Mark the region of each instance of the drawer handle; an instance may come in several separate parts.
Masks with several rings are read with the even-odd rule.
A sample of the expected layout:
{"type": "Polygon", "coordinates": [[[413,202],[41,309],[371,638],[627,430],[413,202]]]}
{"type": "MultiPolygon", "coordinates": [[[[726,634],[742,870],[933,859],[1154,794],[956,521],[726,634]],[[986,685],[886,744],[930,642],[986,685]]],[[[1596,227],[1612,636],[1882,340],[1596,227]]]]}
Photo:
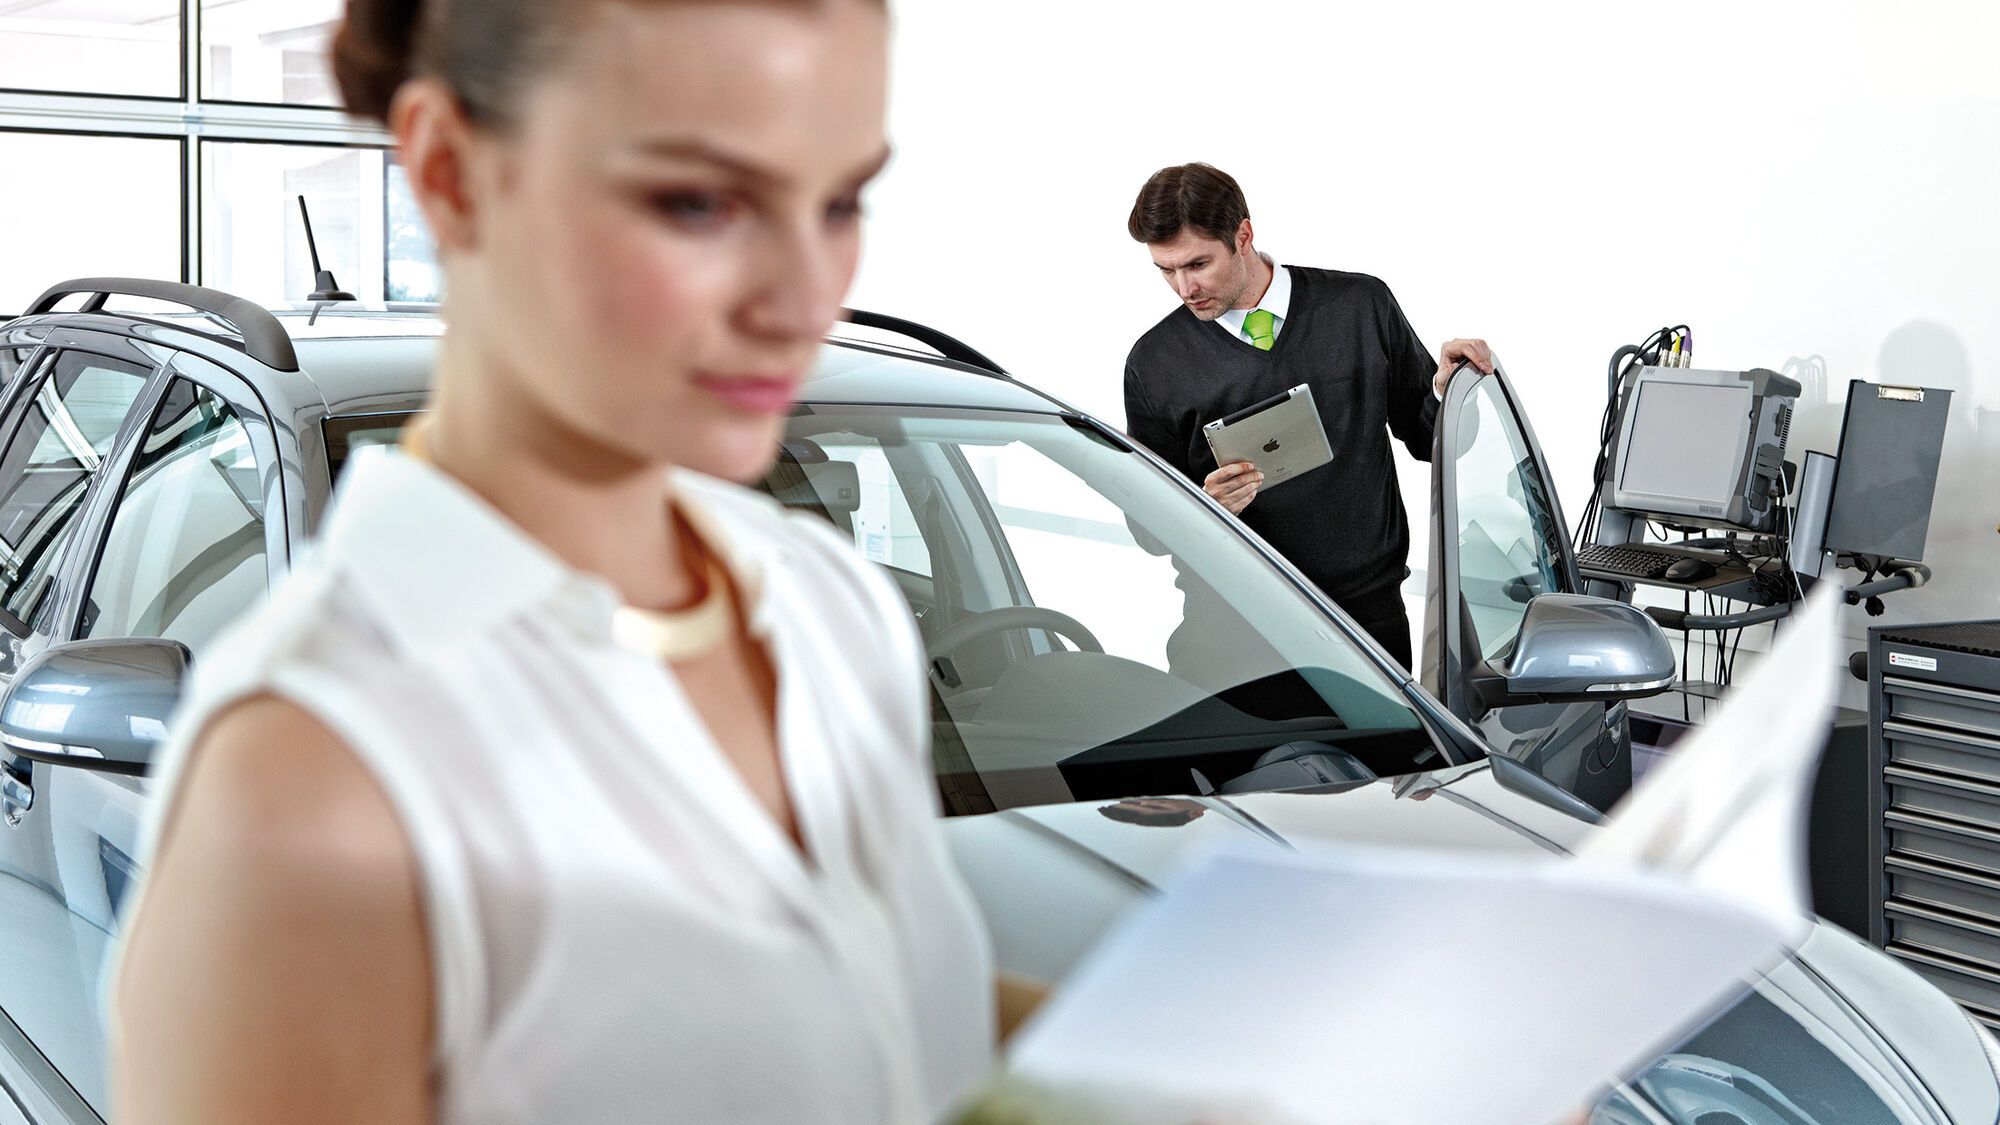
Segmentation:
{"type": "Polygon", "coordinates": [[[1897,765],[1884,767],[1883,774],[1892,780],[1908,781],[1935,788],[1944,789],[2000,800],[2000,786],[1980,783],[1968,779],[1897,765]]]}
{"type": "Polygon", "coordinates": [[[1984,704],[2000,710],[2000,695],[1948,685],[1911,680],[1903,677],[1885,676],[1883,682],[1886,691],[1910,694],[1925,694],[1965,700],[1984,704]]]}
{"type": "Polygon", "coordinates": [[[1977,735],[1926,726],[1919,726],[1898,720],[1887,720],[1882,724],[1885,734],[1936,741],[2000,754],[2000,739],[1981,737],[1977,735]]]}
{"type": "Polygon", "coordinates": [[[1953,958],[1941,957],[1917,948],[1893,943],[1884,950],[1903,961],[1924,965],[1962,976],[1989,985],[2000,987],[2000,975],[1988,969],[1953,958]]]}
{"type": "Polygon", "coordinates": [[[1946,879],[1991,891],[2000,892],[2000,880],[1981,873],[1893,851],[1884,861],[1885,867],[1914,874],[1946,879]]]}
{"type": "Polygon", "coordinates": [[[1953,913],[1948,913],[1906,902],[1892,900],[1884,908],[1888,914],[1912,917],[1958,928],[1979,936],[2000,939],[2000,927],[1953,913]]]}
{"type": "Polygon", "coordinates": [[[1987,843],[2000,844],[2000,832],[1987,827],[1941,818],[1927,814],[1891,809],[1884,814],[1886,820],[1903,827],[1941,832],[1987,843]]]}

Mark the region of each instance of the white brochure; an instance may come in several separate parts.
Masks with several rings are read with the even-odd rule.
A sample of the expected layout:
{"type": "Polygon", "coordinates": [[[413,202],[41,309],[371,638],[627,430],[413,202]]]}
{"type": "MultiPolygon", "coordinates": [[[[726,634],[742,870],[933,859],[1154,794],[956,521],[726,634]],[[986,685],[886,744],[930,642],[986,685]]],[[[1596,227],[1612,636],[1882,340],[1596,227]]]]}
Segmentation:
{"type": "Polygon", "coordinates": [[[1350,848],[1298,852],[1234,849],[1205,854],[1113,930],[1015,1041],[1001,1098],[1027,1110],[1007,1120],[1447,1125],[1576,1123],[1612,1084],[1638,1071],[1737,999],[1808,934],[1804,816],[1838,676],[1837,590],[1825,590],[1787,624],[1776,646],[1709,725],[1692,735],[1570,860],[1350,848]]]}

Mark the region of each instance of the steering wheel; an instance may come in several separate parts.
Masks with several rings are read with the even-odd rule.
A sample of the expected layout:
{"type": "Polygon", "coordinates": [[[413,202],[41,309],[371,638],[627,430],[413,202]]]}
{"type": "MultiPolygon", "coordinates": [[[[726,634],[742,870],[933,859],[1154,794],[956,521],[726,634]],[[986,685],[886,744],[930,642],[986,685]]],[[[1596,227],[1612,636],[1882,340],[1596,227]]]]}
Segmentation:
{"type": "Polygon", "coordinates": [[[1012,606],[979,612],[946,628],[928,642],[926,649],[926,662],[932,662],[974,640],[999,633],[1027,629],[1042,629],[1068,638],[1084,651],[1101,654],[1105,651],[1102,645],[1086,627],[1068,615],[1041,606],[1012,606]]]}
{"type": "MultiPolygon", "coordinates": [[[[1669,1054],[1630,1083],[1642,1096],[1665,1111],[1665,1116],[1676,1121],[1726,1120],[1751,1125],[1787,1125],[1794,1122],[1818,1120],[1805,1113],[1762,1078],[1744,1067],[1687,1053],[1669,1054]]],[[[1610,1121],[1624,1116],[1606,1113],[1607,1104],[1601,1103],[1591,1120],[1595,1123],[1600,1115],[1610,1121]]]]}

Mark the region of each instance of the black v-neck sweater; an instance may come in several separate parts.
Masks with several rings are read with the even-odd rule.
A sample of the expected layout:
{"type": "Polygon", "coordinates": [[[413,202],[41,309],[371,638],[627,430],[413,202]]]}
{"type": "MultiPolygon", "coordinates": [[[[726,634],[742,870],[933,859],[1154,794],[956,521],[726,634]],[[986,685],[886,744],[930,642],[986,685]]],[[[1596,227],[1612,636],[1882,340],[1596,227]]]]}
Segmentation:
{"type": "Polygon", "coordinates": [[[1421,461],[1430,461],[1437,402],[1431,387],[1436,365],[1383,281],[1362,274],[1289,266],[1293,285],[1290,307],[1271,351],[1263,351],[1181,306],[1141,337],[1128,356],[1124,379],[1128,433],[1199,484],[1218,466],[1201,431],[1208,422],[1303,384],[1310,385],[1335,457],[1333,462],[1257,494],[1240,518],[1336,600],[1351,599],[1403,580],[1410,538],[1388,438],[1390,431],[1421,461]]]}

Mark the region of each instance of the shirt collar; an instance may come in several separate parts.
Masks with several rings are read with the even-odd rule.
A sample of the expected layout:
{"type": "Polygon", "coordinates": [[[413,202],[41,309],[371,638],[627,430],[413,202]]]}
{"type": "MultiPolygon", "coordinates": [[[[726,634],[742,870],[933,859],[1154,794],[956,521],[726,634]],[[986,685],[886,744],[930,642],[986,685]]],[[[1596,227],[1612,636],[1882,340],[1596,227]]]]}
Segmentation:
{"type": "MultiPolygon", "coordinates": [[[[520,615],[534,613],[562,618],[585,635],[609,640],[611,616],[621,602],[610,582],[574,568],[455,478],[394,448],[363,450],[351,460],[327,520],[321,548],[344,575],[352,578],[400,647],[410,650],[446,645],[520,615]]],[[[716,552],[737,583],[753,633],[766,633],[769,626],[763,566],[724,527],[693,474],[677,472],[670,479],[670,496],[708,547],[716,552]]]]}
{"type": "MultiPolygon", "coordinates": [[[[1259,255],[1272,267],[1272,279],[1262,298],[1254,307],[1271,312],[1282,322],[1289,314],[1292,286],[1289,270],[1268,255],[1259,255]]],[[[1234,335],[1241,336],[1244,322],[1251,309],[1233,309],[1224,312],[1216,321],[1234,335]]]]}

